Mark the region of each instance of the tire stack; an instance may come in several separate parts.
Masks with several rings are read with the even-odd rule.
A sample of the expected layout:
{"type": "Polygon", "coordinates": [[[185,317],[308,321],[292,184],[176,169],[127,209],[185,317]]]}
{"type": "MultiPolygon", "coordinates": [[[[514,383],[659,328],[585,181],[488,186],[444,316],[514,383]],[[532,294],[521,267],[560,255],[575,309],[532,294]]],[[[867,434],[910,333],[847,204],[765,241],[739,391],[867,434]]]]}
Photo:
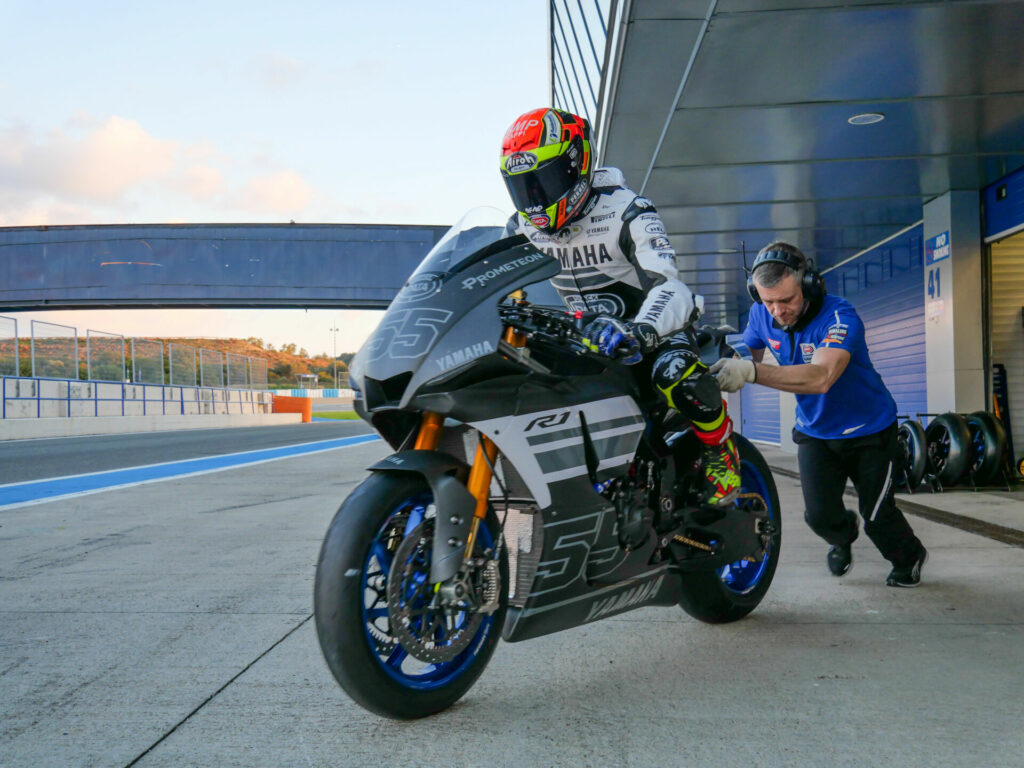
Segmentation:
{"type": "Polygon", "coordinates": [[[903,476],[898,481],[901,486],[912,492],[927,478],[933,490],[962,484],[974,487],[990,486],[1004,483],[1005,456],[1007,443],[1004,427],[994,415],[984,410],[965,415],[946,413],[934,417],[925,429],[917,420],[906,420],[897,428],[903,466],[903,476]]]}

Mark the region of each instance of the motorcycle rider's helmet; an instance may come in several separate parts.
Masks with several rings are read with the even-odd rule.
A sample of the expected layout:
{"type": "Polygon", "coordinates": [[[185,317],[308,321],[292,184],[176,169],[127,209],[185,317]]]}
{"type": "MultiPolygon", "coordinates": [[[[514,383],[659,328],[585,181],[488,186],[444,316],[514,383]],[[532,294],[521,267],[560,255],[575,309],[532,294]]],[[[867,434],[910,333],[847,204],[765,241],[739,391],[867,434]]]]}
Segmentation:
{"type": "Polygon", "coordinates": [[[504,136],[500,166],[503,179],[519,214],[537,228],[553,234],[573,219],[585,205],[591,185],[593,161],[590,140],[590,125],[586,119],[555,108],[541,108],[526,113],[517,118],[504,136]]]}

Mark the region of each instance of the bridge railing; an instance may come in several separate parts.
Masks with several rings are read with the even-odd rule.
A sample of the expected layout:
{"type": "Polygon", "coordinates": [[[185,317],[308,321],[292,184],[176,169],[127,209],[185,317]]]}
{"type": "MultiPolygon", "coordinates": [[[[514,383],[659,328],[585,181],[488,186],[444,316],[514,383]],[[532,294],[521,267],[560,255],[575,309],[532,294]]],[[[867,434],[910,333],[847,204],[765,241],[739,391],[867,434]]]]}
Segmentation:
{"type": "Polygon", "coordinates": [[[2,376],[0,380],[0,418],[48,418],[104,416],[188,415],[273,413],[273,393],[266,390],[231,389],[214,387],[74,380],[44,377],[2,376]]]}

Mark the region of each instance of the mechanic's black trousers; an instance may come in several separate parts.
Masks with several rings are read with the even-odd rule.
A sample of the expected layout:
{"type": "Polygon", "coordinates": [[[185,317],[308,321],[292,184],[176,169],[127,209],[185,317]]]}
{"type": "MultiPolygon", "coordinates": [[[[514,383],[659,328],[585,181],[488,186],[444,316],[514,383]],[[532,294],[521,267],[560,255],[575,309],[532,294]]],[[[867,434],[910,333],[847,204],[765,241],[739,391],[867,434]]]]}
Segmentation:
{"type": "Polygon", "coordinates": [[[884,557],[896,566],[908,565],[918,557],[921,545],[901,511],[895,506],[893,485],[894,461],[898,454],[896,422],[880,432],[862,437],[828,440],[813,438],[794,429],[793,438],[797,444],[802,490],[806,508],[805,519],[812,530],[827,542],[834,545],[852,542],[857,536],[857,518],[845,509],[843,497],[847,479],[852,480],[859,498],[859,510],[864,522],[864,531],[884,557]]]}

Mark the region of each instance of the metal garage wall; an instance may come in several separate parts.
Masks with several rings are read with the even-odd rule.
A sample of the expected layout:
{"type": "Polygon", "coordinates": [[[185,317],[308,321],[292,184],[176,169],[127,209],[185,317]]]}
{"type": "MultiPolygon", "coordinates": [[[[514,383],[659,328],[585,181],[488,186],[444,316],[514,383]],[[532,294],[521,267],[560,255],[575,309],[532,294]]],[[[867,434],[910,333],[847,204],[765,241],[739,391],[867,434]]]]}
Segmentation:
{"type": "Polygon", "coordinates": [[[866,338],[871,359],[896,401],[898,413],[910,415],[927,411],[925,352],[924,273],[923,264],[923,224],[918,224],[881,243],[848,262],[827,273],[826,278],[829,291],[845,297],[854,305],[866,327],[866,338]]]}
{"type": "Polygon", "coordinates": [[[780,400],[778,391],[761,386],[745,386],[741,391],[741,405],[742,421],[741,432],[746,438],[772,443],[778,445],[780,441],[780,420],[779,416],[780,400]]]}
{"type": "Polygon", "coordinates": [[[1022,307],[1024,303],[1024,233],[993,244],[991,248],[991,281],[990,336],[992,351],[991,363],[1001,363],[1006,367],[1013,445],[1019,452],[1024,443],[1024,329],[1022,325],[1022,307]]]}

